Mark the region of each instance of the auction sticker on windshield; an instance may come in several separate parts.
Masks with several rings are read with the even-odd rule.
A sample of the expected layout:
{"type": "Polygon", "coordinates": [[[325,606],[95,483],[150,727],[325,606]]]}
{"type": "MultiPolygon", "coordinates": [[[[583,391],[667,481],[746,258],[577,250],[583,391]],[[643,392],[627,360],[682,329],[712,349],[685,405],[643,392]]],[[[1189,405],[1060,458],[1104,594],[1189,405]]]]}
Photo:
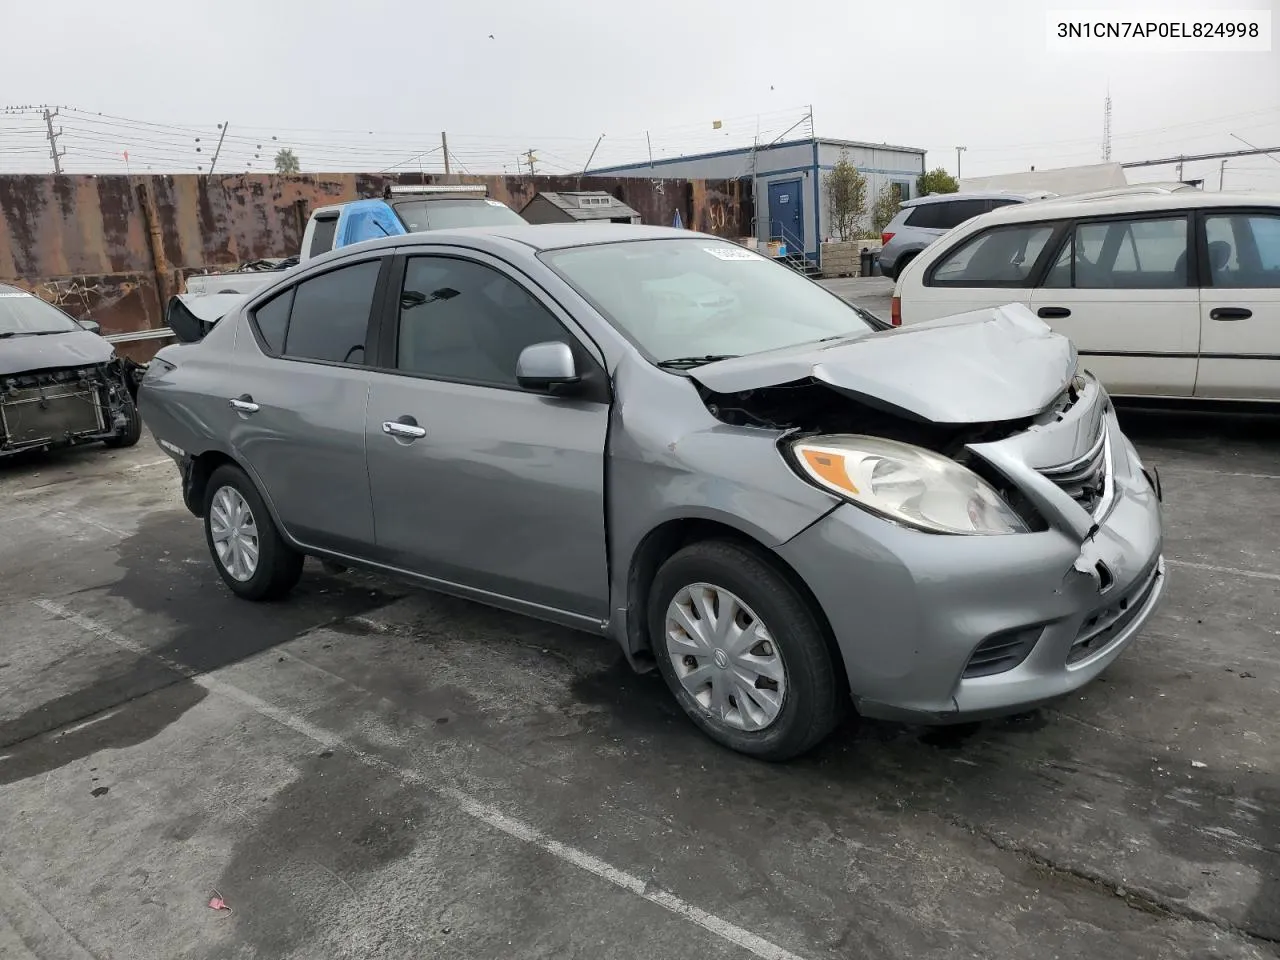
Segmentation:
{"type": "Polygon", "coordinates": [[[721,260],[730,261],[757,260],[765,260],[761,256],[745,248],[727,247],[704,247],[703,250],[721,260]]]}

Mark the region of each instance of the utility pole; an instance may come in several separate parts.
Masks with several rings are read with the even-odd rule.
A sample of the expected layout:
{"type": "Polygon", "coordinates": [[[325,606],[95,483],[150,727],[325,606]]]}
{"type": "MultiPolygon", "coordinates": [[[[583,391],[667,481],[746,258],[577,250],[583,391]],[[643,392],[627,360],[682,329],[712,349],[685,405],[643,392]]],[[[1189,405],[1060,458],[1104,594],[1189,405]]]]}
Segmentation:
{"type": "Polygon", "coordinates": [[[531,148],[522,156],[528,164],[530,176],[535,176],[535,167],[536,157],[532,148],[531,148]]]}
{"type": "Polygon", "coordinates": [[[651,170],[653,167],[653,158],[651,141],[649,131],[646,130],[646,140],[650,165],[651,170]]]}
{"type": "Polygon", "coordinates": [[[223,141],[230,122],[224,122],[218,125],[221,129],[221,134],[217,145],[215,149],[215,153],[211,161],[209,173],[211,176],[214,171],[223,141]]]}
{"type": "Polygon", "coordinates": [[[1225,168],[1228,162],[1228,159],[1223,159],[1220,164],[1219,192],[1223,191],[1223,184],[1225,173],[1225,168]]]}
{"type": "Polygon", "coordinates": [[[966,151],[968,147],[962,146],[956,146],[957,160],[957,181],[961,180],[961,156],[962,152],[966,151]]]}
{"type": "Polygon", "coordinates": [[[447,132],[441,132],[442,149],[444,160],[444,172],[446,176],[449,176],[451,171],[447,141],[447,132]]]}
{"type": "Polygon", "coordinates": [[[59,150],[57,146],[57,138],[63,134],[60,126],[55,134],[53,127],[52,120],[59,115],[57,107],[51,111],[46,108],[43,112],[43,117],[46,123],[48,140],[50,145],[50,151],[55,175],[62,175],[60,159],[65,153],[65,149],[59,150]]]}

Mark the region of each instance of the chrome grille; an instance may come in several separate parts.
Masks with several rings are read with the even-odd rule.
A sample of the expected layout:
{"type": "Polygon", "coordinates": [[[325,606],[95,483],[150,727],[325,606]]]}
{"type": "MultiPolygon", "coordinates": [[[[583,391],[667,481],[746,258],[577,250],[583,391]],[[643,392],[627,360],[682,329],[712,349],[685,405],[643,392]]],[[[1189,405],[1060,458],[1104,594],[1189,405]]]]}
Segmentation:
{"type": "Polygon", "coordinates": [[[1042,468],[1039,472],[1062,489],[1089,513],[1096,518],[1105,513],[1111,501],[1113,479],[1112,474],[1109,436],[1104,422],[1095,442],[1083,456],[1069,463],[1049,468],[1042,468]]]}

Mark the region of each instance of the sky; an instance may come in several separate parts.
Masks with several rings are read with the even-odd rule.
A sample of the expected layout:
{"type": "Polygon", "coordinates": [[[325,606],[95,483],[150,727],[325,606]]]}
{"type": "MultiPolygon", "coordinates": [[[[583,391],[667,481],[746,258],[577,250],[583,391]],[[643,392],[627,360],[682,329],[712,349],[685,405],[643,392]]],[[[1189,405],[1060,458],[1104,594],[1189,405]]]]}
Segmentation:
{"type": "MultiPolygon", "coordinates": [[[[195,170],[209,159],[223,121],[229,124],[219,166],[225,170],[269,169],[276,148],[290,146],[307,169],[441,169],[440,132],[447,131],[453,168],[478,173],[514,172],[532,148],[538,172],[580,172],[595,149],[594,165],[749,145],[754,137],[809,136],[808,114],[819,136],[910,145],[928,149],[927,165],[956,171],[958,144],[965,176],[1100,162],[1105,96],[1112,98],[1112,159],[1122,161],[1245,148],[1280,144],[1280,0],[1110,1],[996,0],[818,0],[788,5],[762,0],[594,0],[470,0],[462,4],[428,0],[258,0],[195,4],[187,0],[64,0],[56,6],[57,44],[10,42],[0,66],[0,107],[55,103],[68,171],[125,172],[125,150],[132,170],[195,170]],[[1272,11],[1273,51],[1184,53],[1150,50],[1109,53],[1047,49],[1046,13],[1063,7],[1149,13],[1154,6],[1170,18],[1238,8],[1272,11]]],[[[19,111],[0,116],[0,172],[51,170],[41,114],[19,111]]],[[[1183,177],[1204,177],[1209,188],[1280,190],[1279,154],[1187,165],[1183,177]]],[[[50,7],[27,0],[8,0],[5,18],[8,38],[50,37],[50,7]]],[[[1131,169],[1130,180],[1173,178],[1172,166],[1131,169]]]]}

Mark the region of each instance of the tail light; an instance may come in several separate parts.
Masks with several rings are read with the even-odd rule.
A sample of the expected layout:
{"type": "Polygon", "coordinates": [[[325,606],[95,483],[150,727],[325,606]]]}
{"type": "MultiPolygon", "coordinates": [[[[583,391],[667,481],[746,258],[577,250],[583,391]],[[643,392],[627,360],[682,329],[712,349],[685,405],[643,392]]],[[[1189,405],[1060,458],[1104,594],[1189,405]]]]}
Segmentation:
{"type": "Polygon", "coordinates": [[[881,235],[881,240],[883,245],[887,245],[892,238],[895,234],[891,232],[883,232],[881,235]]]}
{"type": "Polygon", "coordinates": [[[893,296],[891,302],[891,325],[897,327],[902,325],[901,306],[901,300],[899,296],[893,296]]]}

